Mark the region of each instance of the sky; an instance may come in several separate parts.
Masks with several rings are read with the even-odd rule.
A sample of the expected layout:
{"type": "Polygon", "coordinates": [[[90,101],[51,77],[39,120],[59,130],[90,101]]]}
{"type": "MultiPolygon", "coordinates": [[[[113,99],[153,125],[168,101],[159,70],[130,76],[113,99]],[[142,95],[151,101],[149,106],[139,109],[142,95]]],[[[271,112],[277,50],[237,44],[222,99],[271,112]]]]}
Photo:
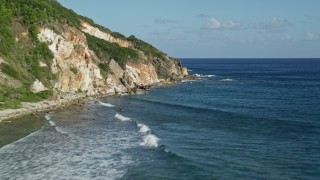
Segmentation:
{"type": "Polygon", "coordinates": [[[79,14],[93,19],[96,23],[104,26],[114,31],[119,32],[127,36],[134,35],[138,38],[150,43],[173,57],[180,58],[320,58],[320,0],[89,0],[58,0],[61,4],[70,9],[72,9],[79,14]]]}

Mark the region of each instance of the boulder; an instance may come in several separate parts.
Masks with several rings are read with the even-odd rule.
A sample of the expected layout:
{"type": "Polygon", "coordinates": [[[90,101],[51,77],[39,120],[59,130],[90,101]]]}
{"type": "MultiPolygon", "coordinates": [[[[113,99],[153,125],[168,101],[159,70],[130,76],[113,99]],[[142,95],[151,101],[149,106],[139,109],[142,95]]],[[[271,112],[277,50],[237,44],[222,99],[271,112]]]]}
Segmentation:
{"type": "Polygon", "coordinates": [[[45,87],[42,82],[37,79],[32,85],[30,89],[32,92],[36,93],[47,90],[49,89],[45,87]]]}

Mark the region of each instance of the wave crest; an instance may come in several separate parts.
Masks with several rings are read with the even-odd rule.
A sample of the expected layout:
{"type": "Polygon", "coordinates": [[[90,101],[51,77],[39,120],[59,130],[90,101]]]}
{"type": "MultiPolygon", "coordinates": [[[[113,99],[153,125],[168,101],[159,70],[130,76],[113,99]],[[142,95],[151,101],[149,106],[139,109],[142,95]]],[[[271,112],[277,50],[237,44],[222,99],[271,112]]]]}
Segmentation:
{"type": "Polygon", "coordinates": [[[226,82],[231,82],[236,80],[230,78],[226,78],[219,81],[226,82]]]}
{"type": "Polygon", "coordinates": [[[115,106],[109,103],[105,103],[100,101],[96,101],[101,105],[107,107],[113,107],[115,106]]]}
{"type": "Polygon", "coordinates": [[[45,119],[49,121],[52,119],[50,114],[48,113],[45,114],[45,119]]]}
{"type": "Polygon", "coordinates": [[[195,74],[196,77],[201,78],[209,78],[217,76],[215,75],[209,75],[199,74],[195,74]]]}
{"type": "Polygon", "coordinates": [[[144,134],[143,139],[143,140],[140,144],[141,146],[145,146],[151,148],[155,148],[159,147],[159,143],[160,139],[155,135],[151,133],[151,129],[148,126],[141,123],[137,123],[137,127],[140,128],[139,131],[140,133],[144,134]]]}
{"type": "Polygon", "coordinates": [[[131,121],[131,118],[123,116],[117,113],[114,117],[120,120],[121,121],[131,121]]]}
{"type": "Polygon", "coordinates": [[[143,124],[139,123],[138,122],[137,127],[141,128],[139,130],[140,133],[147,133],[151,131],[149,127],[143,124]]]}
{"type": "Polygon", "coordinates": [[[49,121],[50,126],[56,126],[55,122],[50,120],[49,121]]]}
{"type": "Polygon", "coordinates": [[[143,137],[143,141],[144,142],[140,143],[140,145],[145,146],[152,148],[156,148],[159,147],[159,143],[160,139],[156,136],[152,134],[149,134],[143,137]]]}

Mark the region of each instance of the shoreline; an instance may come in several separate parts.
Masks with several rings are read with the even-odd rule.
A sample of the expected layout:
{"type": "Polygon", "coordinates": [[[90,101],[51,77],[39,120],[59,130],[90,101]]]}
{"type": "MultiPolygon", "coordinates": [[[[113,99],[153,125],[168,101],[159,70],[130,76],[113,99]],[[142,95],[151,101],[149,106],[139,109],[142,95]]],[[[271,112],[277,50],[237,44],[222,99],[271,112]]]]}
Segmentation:
{"type": "Polygon", "coordinates": [[[41,113],[65,108],[72,105],[83,105],[87,100],[111,96],[119,96],[137,94],[141,93],[146,92],[160,86],[177,84],[181,81],[194,78],[191,74],[189,76],[176,80],[161,82],[157,83],[153,85],[150,85],[150,89],[147,90],[143,89],[136,89],[133,92],[132,89],[129,89],[125,92],[100,94],[90,95],[83,93],[66,94],[61,96],[58,100],[45,100],[38,102],[33,103],[23,102],[21,103],[21,107],[17,109],[10,109],[0,110],[0,125],[4,123],[11,123],[10,119],[18,118],[29,115],[32,115],[36,117],[41,113]]]}
{"type": "Polygon", "coordinates": [[[113,93],[89,95],[84,93],[69,94],[65,94],[61,96],[58,100],[45,100],[38,102],[34,103],[30,103],[22,102],[21,108],[17,109],[10,109],[0,110],[0,140],[3,142],[0,142],[0,149],[5,146],[14,142],[40,129],[46,123],[42,117],[46,113],[52,111],[58,110],[62,110],[71,106],[81,106],[85,104],[85,102],[99,98],[107,97],[112,96],[123,96],[128,95],[141,94],[158,87],[170,85],[175,85],[184,80],[193,78],[193,76],[189,76],[177,80],[161,82],[153,85],[146,89],[134,89],[136,90],[129,89],[125,92],[117,93],[113,93]],[[30,128],[30,124],[34,125],[30,128]],[[11,129],[9,133],[7,129],[11,129]]]}

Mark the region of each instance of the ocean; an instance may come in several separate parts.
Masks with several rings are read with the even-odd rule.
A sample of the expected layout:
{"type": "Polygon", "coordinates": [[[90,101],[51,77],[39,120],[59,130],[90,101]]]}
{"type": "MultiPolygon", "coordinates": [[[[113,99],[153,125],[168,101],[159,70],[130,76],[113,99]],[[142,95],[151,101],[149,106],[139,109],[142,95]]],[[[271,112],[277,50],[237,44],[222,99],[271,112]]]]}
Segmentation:
{"type": "Polygon", "coordinates": [[[197,76],[197,80],[186,80],[178,84],[158,87],[145,94],[117,97],[108,97],[86,103],[84,107],[78,107],[47,113],[44,118],[47,124],[32,134],[0,149],[0,179],[167,179],[290,179],[313,180],[320,178],[320,59],[181,59],[184,65],[188,67],[189,71],[197,76]]]}

